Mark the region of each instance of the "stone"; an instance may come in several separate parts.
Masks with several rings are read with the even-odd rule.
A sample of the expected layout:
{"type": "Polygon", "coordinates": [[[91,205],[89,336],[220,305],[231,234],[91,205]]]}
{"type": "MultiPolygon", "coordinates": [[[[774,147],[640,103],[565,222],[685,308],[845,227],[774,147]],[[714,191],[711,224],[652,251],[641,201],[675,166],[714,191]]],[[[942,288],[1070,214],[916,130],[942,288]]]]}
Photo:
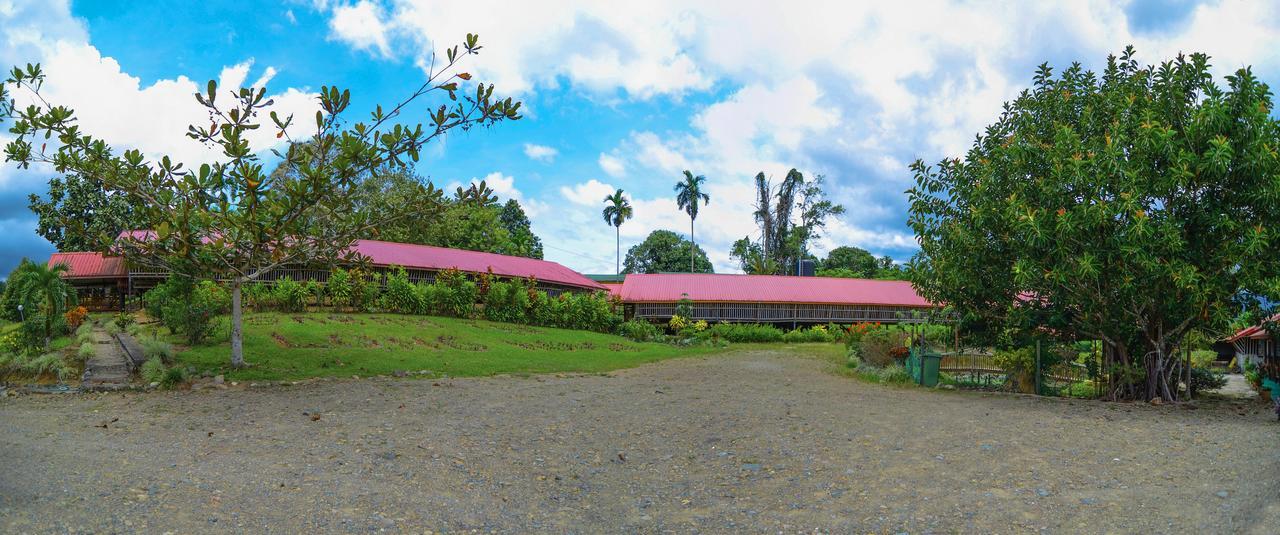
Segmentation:
{"type": "Polygon", "coordinates": [[[1229,497],[1229,492],[1224,490],[1216,492],[1216,496],[1220,498],[1225,499],[1229,497]]]}
{"type": "Polygon", "coordinates": [[[1040,488],[1036,490],[1037,495],[1041,497],[1047,497],[1051,494],[1049,490],[1042,488],[1040,488]]]}

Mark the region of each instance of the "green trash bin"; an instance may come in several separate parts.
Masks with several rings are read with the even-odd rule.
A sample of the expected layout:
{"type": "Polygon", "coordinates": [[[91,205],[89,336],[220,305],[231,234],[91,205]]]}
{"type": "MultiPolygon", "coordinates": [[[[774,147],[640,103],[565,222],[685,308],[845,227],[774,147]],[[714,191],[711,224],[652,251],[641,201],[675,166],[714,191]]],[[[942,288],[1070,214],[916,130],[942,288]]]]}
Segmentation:
{"type": "Polygon", "coordinates": [[[938,385],[940,365],[942,359],[942,355],[938,353],[930,351],[926,351],[920,353],[920,361],[919,384],[929,387],[933,387],[938,385]]]}

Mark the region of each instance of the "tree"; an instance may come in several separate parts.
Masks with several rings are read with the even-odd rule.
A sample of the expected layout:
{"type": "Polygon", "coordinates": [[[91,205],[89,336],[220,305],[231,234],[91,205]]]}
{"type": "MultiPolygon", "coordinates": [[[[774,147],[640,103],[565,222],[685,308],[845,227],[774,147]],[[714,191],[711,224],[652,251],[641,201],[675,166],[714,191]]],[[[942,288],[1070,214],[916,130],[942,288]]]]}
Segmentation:
{"type": "Polygon", "coordinates": [[[843,270],[851,273],[850,277],[861,278],[873,278],[881,267],[875,256],[863,249],[852,246],[842,246],[831,250],[826,258],[821,264],[817,274],[821,276],[833,276],[824,274],[824,272],[832,272],[836,270],[843,270]]]}
{"type": "MultiPolygon", "coordinates": [[[[678,207],[686,212],[690,218],[690,242],[694,244],[694,223],[699,211],[700,204],[704,205],[709,203],[709,196],[700,189],[706,179],[703,175],[694,176],[689,170],[684,170],[684,180],[675,185],[678,207]]],[[[691,248],[690,253],[690,272],[695,272],[695,259],[691,248]]]]}
{"type": "Polygon", "coordinates": [[[29,209],[38,216],[37,233],[62,251],[86,251],[103,250],[121,231],[137,228],[138,222],[129,200],[124,195],[108,193],[100,179],[69,173],[66,177],[56,177],[50,180],[47,196],[43,198],[35,194],[29,195],[29,209]]]}
{"type": "Polygon", "coordinates": [[[1280,242],[1280,134],[1269,89],[1246,67],[1227,77],[1226,89],[1214,84],[1206,55],[1179,56],[1156,67],[1140,67],[1130,46],[1119,58],[1111,56],[1101,77],[1074,64],[1055,78],[1047,65],[1040,66],[1031,88],[1022,92],[976,140],[964,159],[946,159],[934,167],[915,161],[909,221],[922,246],[910,267],[911,279],[922,295],[992,324],[1032,330],[1033,334],[1101,340],[1111,398],[1175,400],[1177,347],[1191,330],[1220,331],[1239,310],[1236,297],[1247,294],[1275,297],[1280,291],[1280,264],[1274,256],[1280,242]]]}
{"type": "Polygon", "coordinates": [[[602,212],[602,216],[606,223],[615,227],[616,263],[617,272],[621,274],[620,259],[620,226],[627,220],[633,216],[633,210],[629,201],[625,198],[623,190],[619,188],[613,195],[606,196],[604,199],[606,206],[602,212]]]}
{"type": "Polygon", "coordinates": [[[417,162],[422,147],[451,131],[519,119],[520,103],[493,98],[493,85],[478,84],[473,93],[461,87],[472,75],[454,69],[460,60],[480,52],[477,36],[468,34],[464,43],[446,50],[446,59],[435,63],[422,86],[388,112],[377,106],[367,122],[349,123],[343,114],[350,103],[350,92],[333,87],[321,87],[313,132],[304,143],[293,143],[294,116],[278,117],[263,87],[219,93],[215,80],[194,97],[209,112],[209,125],[191,125],[186,136],[221,150],[221,159],[189,168],[166,157],[147,163],[138,149],[117,153],[105,142],[81,131],[71,109],[47,103],[40,91],[45,77],[38,64],[14,69],[6,85],[29,92],[34,104],[21,110],[8,100],[0,111],[0,116],[13,122],[10,132],[18,136],[6,146],[6,159],[25,169],[33,163],[49,164],[59,173],[99,177],[108,191],[134,199],[134,209],[153,231],[128,236],[116,244],[131,262],[170,271],[174,277],[198,275],[227,281],[231,289],[231,362],[234,367],[244,367],[241,292],[245,284],[282,265],[330,264],[358,260],[350,244],[370,229],[409,214],[404,209],[378,215],[359,211],[363,179],[417,162]],[[286,153],[275,152],[289,169],[280,173],[264,174],[260,156],[245,136],[264,125],[260,115],[268,114],[277,137],[291,143],[286,153]],[[450,102],[428,110],[428,126],[394,124],[413,102],[428,94],[447,95],[450,102]]]}
{"type": "Polygon", "coordinates": [[[752,243],[749,238],[741,247],[734,247],[747,256],[735,255],[746,270],[749,263],[764,268],[772,268],[773,272],[784,273],[795,273],[798,260],[809,257],[808,243],[819,236],[829,217],[841,215],[844,211],[844,207],[828,200],[823,187],[824,177],[820,175],[807,183],[802,173],[792,168],[775,189],[763,172],[756,175],[757,202],[754,217],[760,229],[760,242],[752,243]]]}
{"type": "Polygon", "coordinates": [[[510,237],[512,254],[538,259],[543,259],[543,246],[541,240],[531,229],[531,223],[520,204],[514,199],[509,199],[503,206],[498,219],[510,237]]]}
{"type": "Polygon", "coordinates": [[[44,341],[47,348],[52,338],[54,321],[66,311],[69,305],[75,305],[77,298],[76,291],[64,278],[70,269],[66,264],[60,263],[50,267],[46,265],[32,262],[23,262],[11,282],[14,293],[24,308],[30,309],[38,303],[43,319],[43,327],[44,341]]]}
{"type": "Polygon", "coordinates": [[[768,275],[777,274],[782,270],[772,258],[766,256],[761,245],[752,241],[748,236],[734,242],[730,251],[731,258],[737,259],[742,270],[747,274],[768,275]]]}
{"type": "Polygon", "coordinates": [[[652,232],[644,241],[630,248],[623,264],[623,273],[648,273],[679,272],[684,270],[684,258],[691,256],[696,260],[694,273],[713,273],[713,268],[705,252],[690,241],[673,232],[665,230],[658,230],[652,232]]]}

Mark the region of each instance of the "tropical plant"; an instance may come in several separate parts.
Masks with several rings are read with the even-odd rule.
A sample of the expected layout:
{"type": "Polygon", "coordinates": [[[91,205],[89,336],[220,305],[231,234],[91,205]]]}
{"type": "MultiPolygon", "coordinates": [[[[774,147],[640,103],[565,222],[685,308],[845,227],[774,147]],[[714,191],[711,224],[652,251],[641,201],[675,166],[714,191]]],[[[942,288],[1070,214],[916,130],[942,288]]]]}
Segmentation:
{"type": "Polygon", "coordinates": [[[981,132],[964,158],[948,158],[934,167],[915,162],[909,221],[922,247],[911,265],[911,279],[922,296],[991,323],[1101,342],[1108,398],[1177,400],[1176,358],[1182,338],[1192,330],[1221,331],[1254,296],[1280,297],[1280,263],[1274,259],[1280,240],[1280,122],[1274,117],[1271,90],[1246,67],[1235,71],[1221,88],[1214,80],[1205,54],[1182,55],[1156,66],[1140,66],[1130,46],[1098,75],[1076,64],[1057,75],[1045,64],[1035,73],[1033,86],[1005,105],[996,122],[981,132]]]}
{"type": "Polygon", "coordinates": [[[6,159],[25,169],[34,164],[48,164],[61,174],[97,177],[108,192],[127,196],[136,214],[152,231],[134,233],[116,242],[118,249],[134,264],[167,270],[175,276],[200,276],[229,281],[231,300],[230,359],[233,367],[244,367],[242,287],[281,265],[328,264],[356,260],[352,242],[385,221],[411,217],[415,212],[407,208],[381,213],[359,212],[365,191],[360,185],[369,176],[405,168],[418,159],[423,148],[452,131],[519,119],[520,102],[493,98],[493,85],[478,84],[474,92],[462,87],[472,76],[455,68],[459,61],[481,51],[477,36],[468,34],[462,45],[448,48],[444,60],[426,62],[432,66],[420,88],[388,111],[376,106],[368,122],[352,122],[344,115],[352,99],[349,91],[322,86],[309,139],[295,142],[294,135],[310,128],[273,112],[264,87],[220,92],[215,80],[194,98],[209,113],[210,123],[190,126],[186,136],[219,149],[225,158],[190,168],[165,156],[149,163],[139,150],[115,151],[100,139],[82,131],[72,109],[48,104],[42,90],[45,74],[37,64],[14,69],[5,85],[30,93],[21,99],[38,103],[24,108],[16,106],[13,98],[0,99],[0,118],[13,121],[9,131],[15,136],[6,146],[6,159]],[[264,173],[261,153],[249,144],[248,135],[265,125],[290,146],[285,152],[273,151],[283,169],[264,173]],[[427,126],[395,124],[424,94],[447,95],[450,103],[430,108],[427,126]]]}
{"type": "Polygon", "coordinates": [[[64,278],[70,268],[65,264],[59,263],[52,267],[32,262],[24,263],[11,283],[20,301],[29,308],[33,305],[39,305],[43,321],[43,335],[45,348],[52,338],[55,318],[61,318],[70,306],[76,304],[76,290],[64,278]]]}
{"type": "Polygon", "coordinates": [[[602,213],[603,218],[607,224],[615,227],[616,263],[616,267],[617,273],[621,274],[620,235],[620,226],[633,216],[633,209],[629,201],[624,195],[623,189],[618,188],[614,194],[605,197],[604,201],[606,205],[602,213]]]}
{"type": "MultiPolygon", "coordinates": [[[[709,204],[709,195],[702,191],[702,186],[706,180],[705,176],[699,175],[695,176],[688,170],[683,171],[684,179],[675,185],[675,191],[677,195],[677,207],[690,216],[690,241],[696,249],[696,242],[694,238],[694,222],[698,215],[701,205],[709,204]]],[[[689,273],[697,272],[695,268],[695,252],[691,248],[689,256],[689,273]]]]}

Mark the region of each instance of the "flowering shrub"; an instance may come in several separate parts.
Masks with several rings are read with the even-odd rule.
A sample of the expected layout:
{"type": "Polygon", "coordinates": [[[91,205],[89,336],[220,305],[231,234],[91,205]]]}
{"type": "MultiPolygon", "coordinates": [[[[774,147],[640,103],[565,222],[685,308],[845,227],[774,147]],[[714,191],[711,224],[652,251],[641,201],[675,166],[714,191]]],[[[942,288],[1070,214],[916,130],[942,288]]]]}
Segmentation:
{"type": "Polygon", "coordinates": [[[677,314],[671,317],[668,323],[669,330],[677,333],[685,329],[689,324],[689,320],[685,317],[677,314]]]}
{"type": "Polygon", "coordinates": [[[78,328],[88,313],[87,309],[83,306],[78,306],[65,312],[64,317],[66,324],[69,329],[74,330],[78,328]]]}

